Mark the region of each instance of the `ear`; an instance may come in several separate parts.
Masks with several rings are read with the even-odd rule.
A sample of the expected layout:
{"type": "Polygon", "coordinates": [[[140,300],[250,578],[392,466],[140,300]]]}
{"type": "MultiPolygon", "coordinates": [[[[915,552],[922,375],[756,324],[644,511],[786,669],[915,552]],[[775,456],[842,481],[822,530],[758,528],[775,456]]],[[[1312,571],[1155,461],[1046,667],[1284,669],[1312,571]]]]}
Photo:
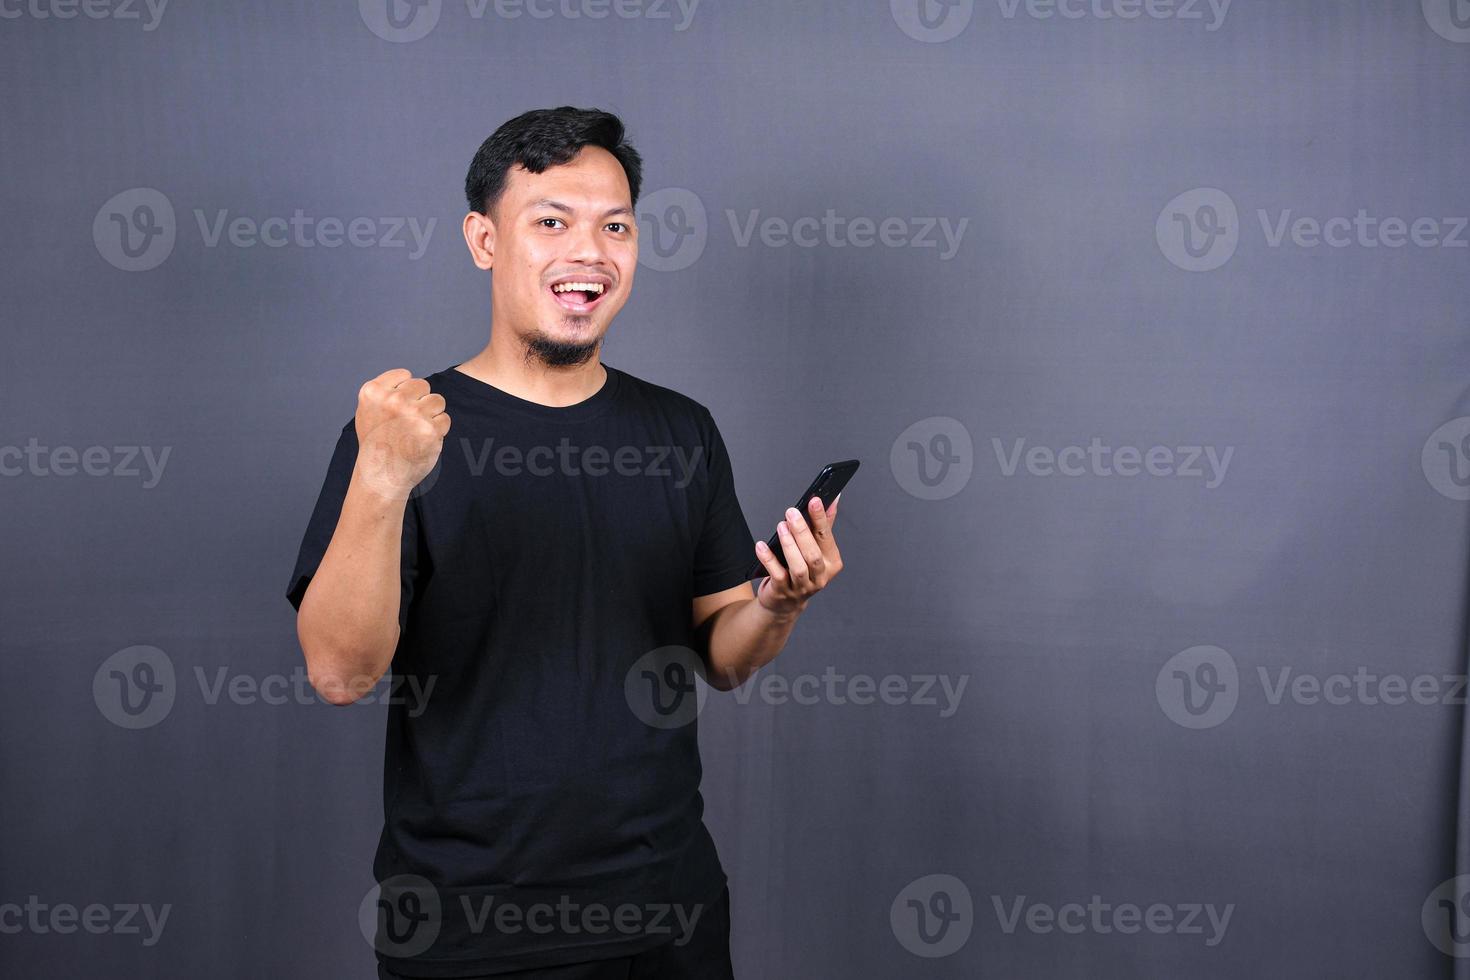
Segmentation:
{"type": "Polygon", "coordinates": [[[495,229],[493,221],[486,215],[471,211],[466,216],[463,223],[463,234],[474,263],[479,269],[488,271],[493,267],[495,238],[495,229]]]}

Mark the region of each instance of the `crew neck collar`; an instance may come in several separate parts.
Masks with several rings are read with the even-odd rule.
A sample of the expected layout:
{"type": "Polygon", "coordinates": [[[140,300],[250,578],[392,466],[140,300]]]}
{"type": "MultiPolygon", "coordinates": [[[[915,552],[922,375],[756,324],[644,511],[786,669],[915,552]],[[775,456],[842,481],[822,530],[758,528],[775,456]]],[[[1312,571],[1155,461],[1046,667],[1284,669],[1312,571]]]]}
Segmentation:
{"type": "Polygon", "coordinates": [[[596,392],[579,402],[565,406],[550,406],[521,398],[459,370],[459,365],[451,365],[440,374],[452,379],[460,388],[494,404],[499,407],[544,420],[567,421],[579,421],[600,415],[610,407],[617,389],[621,372],[605,362],[601,362],[606,374],[603,384],[596,392]]]}

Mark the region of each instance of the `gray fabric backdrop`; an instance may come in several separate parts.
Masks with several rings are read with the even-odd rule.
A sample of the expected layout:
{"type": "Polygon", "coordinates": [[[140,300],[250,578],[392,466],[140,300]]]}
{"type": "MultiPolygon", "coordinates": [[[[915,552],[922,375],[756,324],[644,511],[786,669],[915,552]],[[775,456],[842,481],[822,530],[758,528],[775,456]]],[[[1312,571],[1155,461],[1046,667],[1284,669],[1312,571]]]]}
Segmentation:
{"type": "Polygon", "coordinates": [[[1462,744],[1470,442],[1470,192],[1470,4],[1463,0],[1046,0],[736,3],[731,0],[367,0],[324,4],[1,0],[4,332],[0,340],[0,490],[4,503],[0,974],[20,977],[367,977],[373,953],[358,927],[379,821],[383,706],[328,707],[306,689],[284,586],[334,440],[362,380],[394,365],[426,373],[469,357],[488,336],[488,279],[472,269],[457,229],[469,156],[495,125],[528,108],[572,103],[619,111],[647,162],[641,271],[604,354],[609,363],[704,401],[723,428],[752,530],[763,537],[819,461],[863,458],[838,524],[849,570],[814,606],[785,654],[739,695],[712,695],[701,719],[709,822],[732,880],[737,968],[741,977],[1447,977],[1470,962],[1470,886],[1462,744]]]}

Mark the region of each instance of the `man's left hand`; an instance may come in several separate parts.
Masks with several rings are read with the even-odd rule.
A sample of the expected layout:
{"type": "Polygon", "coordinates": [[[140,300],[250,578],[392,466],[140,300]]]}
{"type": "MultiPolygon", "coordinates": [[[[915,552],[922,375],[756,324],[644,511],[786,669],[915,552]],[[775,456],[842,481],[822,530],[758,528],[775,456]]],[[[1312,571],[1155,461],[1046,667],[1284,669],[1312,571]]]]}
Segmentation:
{"type": "Polygon", "coordinates": [[[804,516],[797,508],[788,508],[785,520],[778,524],[777,530],[787,565],[785,569],[763,540],[756,543],[756,554],[767,575],[757,592],[757,599],[763,608],[779,616],[794,617],[804,610],[811,597],[824,588],[840,573],[843,563],[833,532],[840,496],[826,509],[816,496],[808,504],[808,515],[804,516]]]}

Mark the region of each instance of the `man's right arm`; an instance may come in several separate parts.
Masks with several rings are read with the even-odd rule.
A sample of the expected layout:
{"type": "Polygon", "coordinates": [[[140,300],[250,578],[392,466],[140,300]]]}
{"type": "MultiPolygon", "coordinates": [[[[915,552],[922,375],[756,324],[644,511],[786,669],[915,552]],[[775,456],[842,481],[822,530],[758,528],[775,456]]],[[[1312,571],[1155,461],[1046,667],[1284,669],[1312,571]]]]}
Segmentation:
{"type": "Polygon", "coordinates": [[[442,395],[431,393],[428,382],[414,378],[406,369],[393,369],[362,385],[354,425],[360,446],[333,535],[299,605],[296,627],[312,686],[331,704],[349,704],[366,694],[387,671],[399,639],[403,519],[411,491],[437,463],[450,422],[442,395]]]}
{"type": "Polygon", "coordinates": [[[302,599],[297,616],[297,633],[306,661],[311,685],[328,701],[335,704],[352,703],[372,688],[387,670],[399,638],[400,556],[405,501],[388,498],[372,491],[354,470],[333,537],[302,599]]]}

